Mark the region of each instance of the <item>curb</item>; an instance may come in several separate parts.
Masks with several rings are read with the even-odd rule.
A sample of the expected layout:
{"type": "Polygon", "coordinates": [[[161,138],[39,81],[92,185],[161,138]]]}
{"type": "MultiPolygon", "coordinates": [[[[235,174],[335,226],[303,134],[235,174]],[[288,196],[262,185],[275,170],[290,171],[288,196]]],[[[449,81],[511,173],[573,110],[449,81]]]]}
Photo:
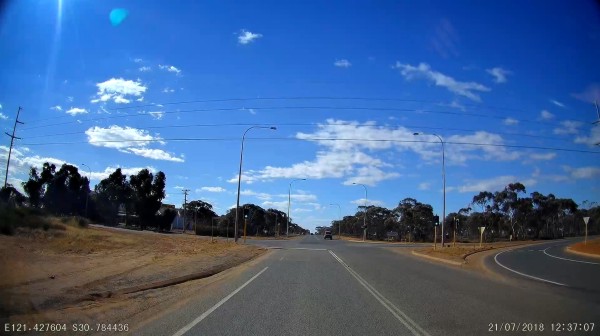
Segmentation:
{"type": "Polygon", "coordinates": [[[421,257],[437,261],[442,262],[453,265],[454,266],[461,266],[467,262],[461,262],[450,260],[445,259],[431,256],[425,254],[419,253],[413,250],[412,252],[411,250],[411,254],[421,257]]]}
{"type": "Polygon", "coordinates": [[[593,258],[600,259],[600,255],[587,253],[578,251],[572,250],[570,246],[567,246],[564,250],[569,253],[571,253],[577,255],[593,258]]]}

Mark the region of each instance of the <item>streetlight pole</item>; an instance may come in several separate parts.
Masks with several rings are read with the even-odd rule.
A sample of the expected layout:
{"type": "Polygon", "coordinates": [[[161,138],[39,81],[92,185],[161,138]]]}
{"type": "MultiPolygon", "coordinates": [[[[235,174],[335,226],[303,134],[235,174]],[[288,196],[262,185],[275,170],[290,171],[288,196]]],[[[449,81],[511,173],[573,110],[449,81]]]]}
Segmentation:
{"type": "Polygon", "coordinates": [[[365,190],[365,201],[364,214],[363,225],[364,229],[363,236],[363,241],[367,240],[366,239],[367,229],[366,223],[367,207],[368,198],[367,187],[363,184],[355,183],[351,183],[354,185],[362,185],[365,190]]]}
{"type": "Polygon", "coordinates": [[[333,203],[328,205],[333,206],[337,206],[338,208],[338,217],[339,225],[338,223],[339,231],[339,237],[341,240],[341,223],[342,225],[341,216],[341,208],[339,204],[333,203]]]}
{"type": "Polygon", "coordinates": [[[290,216],[291,196],[291,187],[293,182],[298,181],[305,181],[306,179],[307,178],[303,178],[301,179],[297,179],[290,181],[289,185],[288,196],[288,203],[287,220],[286,237],[290,238],[289,237],[289,232],[290,216]]]}
{"type": "MultiPolygon", "coordinates": [[[[446,185],[445,162],[445,145],[444,141],[442,137],[436,134],[430,134],[434,136],[435,136],[439,139],[442,146],[442,168],[443,190],[443,214],[441,226],[441,243],[442,249],[444,246],[444,229],[446,209],[446,185]]],[[[414,133],[412,134],[416,136],[418,135],[422,135],[424,133],[414,133]]]]}
{"type": "MultiPolygon", "coordinates": [[[[89,194],[89,190],[88,193],[86,195],[85,212],[85,216],[87,219],[88,215],[88,206],[89,194]]],[[[87,167],[89,172],[88,183],[88,187],[91,180],[91,168],[87,165],[83,163],[80,165],[87,167]]]]}
{"type": "Polygon", "coordinates": [[[238,242],[238,216],[239,206],[240,194],[241,178],[243,158],[243,154],[245,137],[248,131],[252,129],[257,128],[276,130],[276,127],[258,126],[252,126],[247,129],[244,133],[242,138],[240,156],[239,168],[238,179],[237,193],[236,208],[235,216],[234,235],[234,242],[238,242]]]}

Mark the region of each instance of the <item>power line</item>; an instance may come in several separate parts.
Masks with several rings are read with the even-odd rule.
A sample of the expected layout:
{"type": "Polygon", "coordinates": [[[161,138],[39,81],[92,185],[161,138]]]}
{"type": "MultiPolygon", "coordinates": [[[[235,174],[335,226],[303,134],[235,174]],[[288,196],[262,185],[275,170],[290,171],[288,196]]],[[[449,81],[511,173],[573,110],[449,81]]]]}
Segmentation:
{"type": "MultiPolygon", "coordinates": [[[[74,142],[54,142],[36,143],[22,144],[25,146],[64,145],[81,144],[123,143],[126,142],[144,142],[142,143],[169,141],[177,142],[190,141],[240,141],[239,137],[233,137],[229,138],[166,138],[147,140],[132,139],[130,140],[113,140],[74,142]]],[[[261,138],[246,138],[246,140],[288,141],[346,141],[369,142],[386,142],[409,143],[438,143],[437,141],[415,140],[383,139],[338,138],[303,138],[263,137],[261,138]]],[[[591,154],[600,154],[600,151],[581,150],[575,149],[554,147],[519,145],[500,144],[488,143],[462,142],[448,141],[444,141],[445,144],[473,146],[515,148],[526,149],[549,150],[568,152],[591,154]]]]}
{"type": "MultiPolygon", "coordinates": [[[[412,99],[388,98],[347,97],[313,96],[294,96],[290,97],[266,97],[244,98],[233,98],[211,99],[180,101],[145,104],[112,108],[105,111],[117,111],[140,108],[161,107],[168,105],[196,104],[217,103],[237,102],[258,101],[277,101],[318,100],[343,101],[389,102],[404,103],[408,103],[435,104],[440,106],[449,105],[439,101],[412,99]]],[[[486,108],[498,111],[503,110],[524,113],[524,110],[518,109],[480,104],[470,104],[466,103],[461,105],[465,107],[486,108]]],[[[30,122],[44,121],[64,118],[68,118],[69,116],[64,115],[55,117],[35,120],[30,122]]]]}
{"type": "MultiPolygon", "coordinates": [[[[268,110],[319,110],[342,111],[376,111],[421,113],[484,118],[490,119],[503,120],[507,118],[506,116],[494,115],[479,113],[434,110],[407,108],[362,107],[317,106],[280,106],[278,107],[268,107],[220,108],[198,109],[167,111],[160,111],[160,114],[177,114],[199,112],[216,112],[239,111],[249,109],[261,111],[268,110]]],[[[25,128],[22,130],[27,130],[43,128],[54,126],[60,126],[84,122],[92,122],[97,121],[118,119],[132,117],[151,116],[159,112],[145,112],[141,113],[136,113],[124,114],[112,116],[79,120],[48,124],[25,128]]],[[[550,126],[563,127],[560,123],[527,119],[519,119],[520,122],[546,125],[550,126]]],[[[585,122],[580,120],[572,120],[579,122],[585,122]]]]}
{"type": "MultiPolygon", "coordinates": [[[[250,123],[220,123],[206,124],[173,125],[149,126],[143,129],[160,129],[181,128],[204,127],[219,127],[250,126],[254,125],[265,126],[282,126],[286,127],[291,126],[322,126],[336,125],[334,124],[304,123],[266,123],[262,124],[250,123]]],[[[428,129],[431,130],[456,131],[467,132],[474,132],[483,131],[480,129],[472,129],[454,128],[436,127],[417,125],[402,125],[398,124],[374,125],[367,125],[360,125],[360,127],[379,127],[384,126],[398,128],[428,129]]],[[[569,142],[572,140],[568,139],[536,135],[511,132],[493,132],[494,134],[535,138],[558,141],[569,142]]],[[[85,131],[78,131],[76,132],[70,132],[49,134],[30,136],[25,137],[26,139],[45,138],[58,136],[84,134],[87,132],[85,131]]]]}

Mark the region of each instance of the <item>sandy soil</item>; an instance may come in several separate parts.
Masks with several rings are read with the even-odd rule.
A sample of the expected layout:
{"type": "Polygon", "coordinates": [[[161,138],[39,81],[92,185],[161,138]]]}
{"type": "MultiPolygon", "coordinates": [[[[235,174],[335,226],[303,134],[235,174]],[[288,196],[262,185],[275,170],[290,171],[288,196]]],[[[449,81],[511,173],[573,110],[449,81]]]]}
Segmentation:
{"type": "Polygon", "coordinates": [[[66,231],[20,231],[16,236],[0,236],[0,320],[34,323],[42,321],[51,321],[68,323],[86,321],[92,322],[105,321],[117,323],[124,320],[131,321],[134,316],[145,316],[144,311],[159,303],[168,302],[178,302],[183,292],[174,290],[173,287],[187,287],[192,282],[207,281],[206,277],[240,264],[264,253],[264,249],[222,241],[211,242],[194,236],[159,234],[151,232],[139,232],[97,227],[82,228],[67,226],[66,231]]]}
{"type": "Polygon", "coordinates": [[[580,242],[569,246],[568,250],[572,250],[572,251],[584,253],[593,255],[600,256],[600,238],[597,238],[592,240],[588,240],[586,245],[584,242],[580,242]]]}
{"type": "Polygon", "coordinates": [[[419,254],[423,254],[432,257],[451,261],[462,264],[467,268],[473,268],[470,261],[476,259],[471,257],[481,254],[486,251],[491,251],[524,245],[542,243],[545,241],[514,241],[512,242],[499,242],[483,244],[480,248],[479,243],[458,243],[453,248],[453,246],[441,248],[439,244],[435,250],[433,247],[426,247],[404,248],[400,249],[394,248],[389,248],[390,250],[401,253],[411,254],[413,251],[419,254]]]}

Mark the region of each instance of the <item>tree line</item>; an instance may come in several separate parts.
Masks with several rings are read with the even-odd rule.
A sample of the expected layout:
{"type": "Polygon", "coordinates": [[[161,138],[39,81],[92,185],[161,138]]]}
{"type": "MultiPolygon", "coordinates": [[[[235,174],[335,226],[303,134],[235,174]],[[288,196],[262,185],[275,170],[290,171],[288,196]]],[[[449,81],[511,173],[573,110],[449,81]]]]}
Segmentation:
{"type": "MultiPolygon", "coordinates": [[[[587,230],[590,235],[600,233],[600,207],[593,203],[585,202],[580,206],[570,198],[558,198],[552,194],[545,195],[536,191],[527,195],[525,186],[520,182],[508,184],[503,190],[494,192],[483,191],[474,196],[470,206],[448,214],[445,219],[445,238],[452,238],[456,229],[457,240],[472,241],[479,238],[479,227],[485,227],[484,234],[486,241],[505,239],[521,240],[528,239],[550,239],[583,235],[585,227],[583,217],[590,217],[587,230]]],[[[434,213],[431,205],[420,202],[413,198],[405,198],[393,209],[376,206],[359,206],[355,215],[332,221],[331,228],[335,235],[340,229],[343,235],[363,236],[363,222],[367,223],[367,232],[370,239],[386,239],[389,232],[398,233],[400,239],[415,241],[432,241],[434,234],[434,213]]],[[[438,228],[438,236],[442,233],[438,228]]]]}
{"type": "MultiPolygon", "coordinates": [[[[116,225],[122,221],[129,226],[135,226],[143,230],[150,228],[160,231],[169,231],[175,218],[179,215],[188,228],[193,228],[197,234],[233,235],[235,219],[235,208],[229,210],[226,214],[219,216],[214,212],[211,204],[201,200],[193,200],[184,204],[180,212],[173,206],[167,206],[162,203],[165,197],[166,175],[161,171],[154,174],[147,169],[142,169],[136,174],[126,176],[119,167],[106,178],[101,180],[91,192],[89,178],[80,175],[78,168],[72,165],[64,164],[57,169],[56,165],[45,162],[41,168],[31,167],[28,180],[21,183],[26,195],[22,195],[17,189],[10,185],[0,190],[0,201],[39,209],[52,215],[88,217],[94,221],[109,225],[116,225]]],[[[275,209],[265,209],[253,204],[244,204],[238,214],[239,234],[243,234],[243,222],[247,222],[247,235],[274,235],[281,233],[287,222],[287,214],[275,209]]],[[[304,229],[290,220],[290,232],[295,233],[307,233],[304,229]]]]}

